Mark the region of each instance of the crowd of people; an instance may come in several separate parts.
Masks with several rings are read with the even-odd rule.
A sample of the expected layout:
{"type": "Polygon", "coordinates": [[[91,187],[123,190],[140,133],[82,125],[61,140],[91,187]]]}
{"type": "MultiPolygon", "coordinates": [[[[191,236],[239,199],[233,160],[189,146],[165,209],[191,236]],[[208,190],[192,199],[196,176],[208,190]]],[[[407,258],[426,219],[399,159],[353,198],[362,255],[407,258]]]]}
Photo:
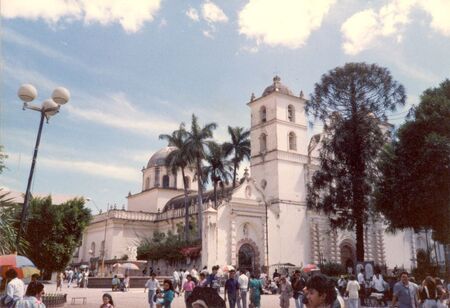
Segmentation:
{"type": "MultiPolygon", "coordinates": [[[[279,307],[288,308],[293,297],[296,308],[303,308],[303,304],[310,308],[344,308],[347,304],[348,308],[356,308],[364,306],[386,306],[404,308],[450,308],[449,296],[450,282],[444,283],[441,279],[428,276],[419,284],[405,271],[399,274],[399,279],[386,281],[380,270],[375,269],[375,274],[367,279],[363,269],[357,275],[341,276],[337,282],[321,273],[306,274],[297,269],[290,276],[288,272],[283,276],[276,269],[271,278],[266,273],[251,272],[245,269],[236,270],[232,267],[228,268],[225,272],[221,272],[219,266],[213,266],[210,273],[206,267],[199,271],[195,268],[190,271],[181,269],[173,272],[172,279],[165,279],[160,283],[155,272],[151,272],[151,278],[145,283],[144,292],[148,292],[148,303],[150,308],[170,308],[175,296],[183,296],[187,308],[203,308],[208,307],[204,300],[198,299],[190,300],[193,293],[212,292],[219,298],[223,287],[223,301],[227,302],[230,308],[256,308],[261,307],[261,296],[265,294],[277,294],[279,298],[279,307]]],[[[6,273],[6,294],[0,298],[0,306],[11,308],[45,308],[43,301],[44,285],[38,281],[39,276],[34,274],[26,288],[24,282],[20,279],[15,269],[9,269],[6,273]]],[[[129,285],[129,276],[120,281],[116,275],[112,281],[112,291],[127,289],[129,285]]],[[[113,297],[106,292],[102,297],[101,308],[114,308],[113,297]]],[[[74,276],[57,273],[57,290],[61,288],[62,281],[68,278],[68,286],[73,282],[74,276]]]]}

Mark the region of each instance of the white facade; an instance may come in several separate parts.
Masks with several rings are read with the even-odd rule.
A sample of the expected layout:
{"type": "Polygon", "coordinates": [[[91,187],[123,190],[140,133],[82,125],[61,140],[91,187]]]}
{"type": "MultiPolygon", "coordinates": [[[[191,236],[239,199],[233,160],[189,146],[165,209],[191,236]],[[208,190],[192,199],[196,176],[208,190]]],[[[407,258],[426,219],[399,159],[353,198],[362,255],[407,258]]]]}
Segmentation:
{"type": "MultiPolygon", "coordinates": [[[[296,96],[275,77],[272,85],[266,88],[262,96],[248,102],[251,116],[251,178],[247,172],[241,184],[233,190],[229,188],[216,209],[211,204],[211,193],[205,193],[201,265],[229,264],[256,269],[262,266],[281,263],[291,263],[298,266],[326,261],[337,262],[348,266],[356,261],[354,232],[331,230],[326,216],[306,209],[306,185],[317,165],[319,135],[307,138],[307,119],[304,108],[306,101],[301,94],[296,96]]],[[[175,232],[178,223],[183,223],[184,218],[182,177],[180,172],[173,174],[165,165],[165,158],[173,148],[167,147],[154,154],[143,171],[142,192],[128,196],[128,211],[115,210],[96,216],[85,232],[80,250],[78,261],[87,261],[90,257],[102,256],[102,242],[106,237],[105,259],[119,258],[130,251],[130,247],[136,247],[141,238],[151,236],[154,231],[165,232],[171,230],[175,232]]],[[[383,224],[369,221],[365,230],[365,258],[379,264],[385,264],[389,267],[402,266],[409,268],[413,265],[416,249],[423,244],[412,232],[399,232],[395,235],[386,234],[383,224]]],[[[196,215],[197,211],[194,177],[192,171],[187,170],[186,176],[189,186],[190,215],[196,215]]]]}

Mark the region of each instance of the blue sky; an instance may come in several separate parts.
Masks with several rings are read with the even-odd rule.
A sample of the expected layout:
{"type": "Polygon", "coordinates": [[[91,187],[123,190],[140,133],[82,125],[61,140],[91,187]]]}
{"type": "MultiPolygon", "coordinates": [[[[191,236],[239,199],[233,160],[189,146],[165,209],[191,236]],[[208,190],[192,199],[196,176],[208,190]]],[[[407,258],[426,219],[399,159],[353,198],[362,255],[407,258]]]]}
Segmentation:
{"type": "Polygon", "coordinates": [[[171,132],[182,121],[189,122],[191,113],[197,114],[202,123],[215,121],[220,125],[215,134],[220,141],[226,140],[226,125],[249,127],[250,117],[247,103],[253,91],[258,97],[276,73],[296,94],[303,90],[307,97],[323,73],[347,62],[363,61],[388,67],[396,80],[407,88],[408,105],[393,113],[390,118],[393,123],[400,124],[410,106],[417,103],[421,92],[449,77],[450,61],[450,0],[394,0],[390,1],[322,0],[254,0],[202,1],[138,0],[131,1],[79,0],[2,1],[1,50],[1,91],[0,142],[9,156],[6,170],[0,177],[0,185],[19,191],[25,190],[39,120],[36,112],[22,110],[16,94],[21,83],[33,83],[39,91],[38,104],[48,97],[56,86],[65,86],[72,94],[71,100],[44,128],[32,192],[65,195],[80,195],[92,198],[99,207],[106,208],[107,204],[125,205],[127,192],[140,192],[141,170],[153,152],[166,145],[157,139],[159,134],[171,132]]]}

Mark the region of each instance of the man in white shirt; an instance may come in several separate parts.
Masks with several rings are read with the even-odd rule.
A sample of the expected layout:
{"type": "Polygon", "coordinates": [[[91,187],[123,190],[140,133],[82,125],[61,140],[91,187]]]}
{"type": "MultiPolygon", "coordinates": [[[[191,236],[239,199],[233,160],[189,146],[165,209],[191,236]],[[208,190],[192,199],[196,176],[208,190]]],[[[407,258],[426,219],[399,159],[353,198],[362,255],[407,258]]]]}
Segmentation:
{"type": "Polygon", "coordinates": [[[13,307],[15,302],[22,299],[24,297],[25,291],[25,286],[23,282],[23,281],[18,278],[17,277],[17,272],[13,269],[9,269],[5,274],[7,281],[9,281],[6,288],[6,296],[4,302],[8,307],[13,307]]]}
{"type": "Polygon", "coordinates": [[[173,286],[176,291],[179,286],[179,290],[181,293],[181,289],[182,285],[181,287],[180,275],[177,271],[176,268],[173,273],[173,286]]]}
{"type": "Polygon", "coordinates": [[[150,307],[151,308],[153,308],[154,303],[153,301],[153,297],[155,294],[157,289],[160,289],[160,285],[158,280],[156,278],[156,273],[152,272],[151,277],[149,280],[148,279],[145,285],[144,292],[145,292],[147,288],[149,290],[148,295],[148,300],[150,307]]]}
{"type": "Polygon", "coordinates": [[[360,285],[356,280],[354,275],[351,275],[348,282],[346,286],[346,292],[348,295],[348,304],[349,308],[358,308],[358,301],[359,295],[360,285]]]}
{"type": "Polygon", "coordinates": [[[240,298],[237,299],[238,308],[247,308],[247,296],[249,279],[247,275],[245,275],[245,270],[240,270],[240,274],[241,273],[238,278],[238,282],[240,287],[240,298]],[[241,307],[241,303],[242,301],[242,305],[241,307]]]}
{"type": "Polygon", "coordinates": [[[360,268],[360,273],[358,273],[357,279],[360,286],[359,296],[360,298],[361,306],[365,306],[365,286],[365,282],[364,269],[360,268]]]}

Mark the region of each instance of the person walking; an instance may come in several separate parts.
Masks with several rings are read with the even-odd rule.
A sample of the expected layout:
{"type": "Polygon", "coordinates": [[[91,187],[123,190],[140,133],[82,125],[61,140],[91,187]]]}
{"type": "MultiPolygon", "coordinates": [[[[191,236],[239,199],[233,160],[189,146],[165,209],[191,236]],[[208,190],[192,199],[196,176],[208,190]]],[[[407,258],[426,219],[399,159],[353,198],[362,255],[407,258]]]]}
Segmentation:
{"type": "Polygon", "coordinates": [[[174,298],[175,294],[171,280],[165,279],[167,280],[164,280],[163,288],[164,290],[162,296],[162,300],[158,305],[157,303],[157,308],[171,308],[171,304],[174,298]]]}
{"type": "Polygon", "coordinates": [[[422,286],[419,292],[419,296],[421,300],[422,304],[422,308],[437,308],[438,294],[435,280],[430,276],[427,276],[423,282],[422,286]]]}
{"type": "Polygon", "coordinates": [[[292,285],[293,293],[293,297],[295,302],[296,308],[303,308],[303,290],[305,286],[306,281],[305,280],[302,276],[300,270],[295,270],[291,285],[292,285]]]}
{"type": "Polygon", "coordinates": [[[17,301],[14,307],[17,308],[44,308],[46,307],[44,303],[42,301],[42,296],[45,294],[44,289],[44,285],[40,282],[35,281],[37,282],[30,282],[30,283],[27,288],[24,298],[17,301]]]}
{"type": "Polygon", "coordinates": [[[160,289],[159,281],[156,279],[156,275],[153,271],[150,279],[148,279],[145,285],[144,292],[148,289],[148,301],[150,308],[154,308],[153,297],[157,289],[160,289]]]}
{"type": "Polygon", "coordinates": [[[71,269],[70,268],[67,275],[67,279],[68,283],[67,287],[70,288],[70,286],[71,286],[74,274],[74,271],[71,269]]]}
{"type": "Polygon", "coordinates": [[[260,308],[261,306],[261,297],[262,285],[261,281],[256,275],[252,273],[250,276],[249,286],[250,294],[250,302],[253,307],[254,308],[260,308]]]}
{"type": "Polygon", "coordinates": [[[402,272],[400,275],[400,281],[394,285],[393,293],[393,297],[391,307],[395,307],[397,303],[399,308],[416,308],[416,301],[417,291],[411,283],[409,283],[408,274],[407,272],[402,272]]]}
{"type": "Polygon", "coordinates": [[[180,293],[181,291],[182,285],[181,287],[180,273],[175,269],[172,276],[173,278],[173,282],[174,290],[177,291],[177,288],[180,293]]]}
{"type": "Polygon", "coordinates": [[[361,306],[365,306],[365,297],[366,291],[365,284],[366,286],[365,279],[364,270],[365,269],[361,268],[360,271],[357,276],[358,283],[360,284],[359,297],[360,298],[361,306]]]}
{"type": "Polygon", "coordinates": [[[360,285],[356,280],[355,276],[354,275],[350,275],[349,280],[346,287],[346,293],[348,297],[348,304],[349,308],[358,308],[359,295],[360,285]]]}
{"type": "Polygon", "coordinates": [[[247,308],[247,294],[249,287],[249,279],[247,275],[245,275],[245,270],[241,270],[238,279],[238,281],[240,289],[240,298],[238,299],[238,307],[243,308],[247,308]],[[240,305],[239,304],[241,304],[241,307],[240,305]]]}
{"type": "Polygon", "coordinates": [[[239,290],[240,292],[240,287],[238,282],[235,278],[236,271],[232,268],[229,272],[229,278],[226,280],[225,285],[224,298],[225,302],[227,301],[227,297],[228,297],[229,307],[231,308],[235,308],[240,295],[239,290]]]}
{"type": "Polygon", "coordinates": [[[186,305],[186,307],[189,307],[189,305],[187,301],[188,299],[191,295],[195,286],[195,285],[192,279],[192,276],[189,274],[186,281],[182,287],[182,292],[184,292],[184,298],[186,305]]]}
{"type": "Polygon", "coordinates": [[[57,272],[56,281],[56,292],[58,292],[58,288],[61,292],[62,290],[62,285],[64,277],[62,272],[57,272]]]}
{"type": "Polygon", "coordinates": [[[290,298],[293,297],[293,290],[291,285],[289,281],[287,281],[286,275],[285,277],[284,275],[280,277],[280,298],[279,296],[280,302],[280,307],[283,308],[288,308],[290,303],[290,298]]]}
{"type": "Polygon", "coordinates": [[[216,290],[218,294],[219,292],[220,294],[220,278],[218,274],[219,265],[218,267],[217,265],[212,267],[212,272],[209,276],[208,274],[207,285],[208,286],[216,290]]]}

